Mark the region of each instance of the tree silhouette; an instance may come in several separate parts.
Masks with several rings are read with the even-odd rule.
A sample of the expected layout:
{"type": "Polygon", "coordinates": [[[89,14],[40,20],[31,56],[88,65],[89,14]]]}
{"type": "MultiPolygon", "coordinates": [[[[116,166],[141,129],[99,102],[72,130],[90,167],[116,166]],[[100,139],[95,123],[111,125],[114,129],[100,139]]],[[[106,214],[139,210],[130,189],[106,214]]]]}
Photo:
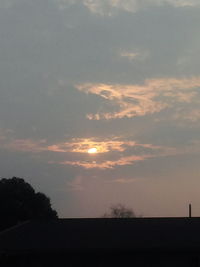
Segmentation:
{"type": "Polygon", "coordinates": [[[117,204],[115,205],[114,205],[110,207],[110,211],[107,213],[105,213],[103,217],[108,218],[129,218],[136,217],[136,216],[134,212],[131,208],[128,208],[122,204],[117,204]]]}
{"type": "Polygon", "coordinates": [[[21,222],[33,219],[57,219],[57,212],[51,208],[50,200],[45,194],[38,192],[37,194],[30,184],[26,182],[21,178],[14,177],[10,179],[4,178],[0,180],[0,230],[2,230],[15,225],[21,222]]]}

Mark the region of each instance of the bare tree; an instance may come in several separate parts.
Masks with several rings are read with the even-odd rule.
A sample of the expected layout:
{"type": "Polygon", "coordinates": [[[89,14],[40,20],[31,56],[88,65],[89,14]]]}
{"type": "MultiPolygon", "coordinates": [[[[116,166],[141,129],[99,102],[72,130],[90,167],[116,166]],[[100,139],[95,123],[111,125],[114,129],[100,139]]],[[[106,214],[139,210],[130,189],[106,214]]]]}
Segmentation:
{"type": "Polygon", "coordinates": [[[136,217],[135,213],[134,212],[131,208],[129,208],[122,204],[116,204],[111,206],[109,212],[104,214],[103,218],[131,218],[136,217]]]}

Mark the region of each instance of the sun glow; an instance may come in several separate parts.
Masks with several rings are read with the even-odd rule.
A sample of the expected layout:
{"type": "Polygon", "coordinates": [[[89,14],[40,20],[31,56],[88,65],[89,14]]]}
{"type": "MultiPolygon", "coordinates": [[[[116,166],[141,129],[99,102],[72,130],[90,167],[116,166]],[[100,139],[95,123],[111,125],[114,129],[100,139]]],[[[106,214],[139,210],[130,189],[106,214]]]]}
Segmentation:
{"type": "Polygon", "coordinates": [[[93,147],[93,148],[88,149],[88,153],[91,154],[96,154],[97,152],[97,148],[93,147]]]}

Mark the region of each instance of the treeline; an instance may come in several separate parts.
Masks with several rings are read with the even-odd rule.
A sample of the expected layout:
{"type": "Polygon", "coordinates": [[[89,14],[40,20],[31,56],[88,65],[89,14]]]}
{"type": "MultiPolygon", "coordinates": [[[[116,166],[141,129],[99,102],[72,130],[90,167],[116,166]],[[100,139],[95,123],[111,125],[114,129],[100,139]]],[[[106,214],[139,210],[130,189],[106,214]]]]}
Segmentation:
{"type": "Polygon", "coordinates": [[[30,184],[26,182],[21,178],[14,177],[9,179],[4,178],[0,180],[0,231],[12,226],[16,225],[25,221],[39,219],[46,219],[44,220],[54,219],[58,218],[57,212],[52,209],[50,199],[45,194],[40,192],[36,192],[30,184]]]}

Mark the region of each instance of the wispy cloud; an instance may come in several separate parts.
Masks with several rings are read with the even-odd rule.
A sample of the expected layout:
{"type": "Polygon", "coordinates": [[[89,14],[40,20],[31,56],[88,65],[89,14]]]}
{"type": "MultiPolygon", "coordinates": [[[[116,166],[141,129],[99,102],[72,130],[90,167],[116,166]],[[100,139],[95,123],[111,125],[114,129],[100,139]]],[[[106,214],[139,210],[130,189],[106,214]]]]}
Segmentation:
{"type": "Polygon", "coordinates": [[[200,6],[200,2],[197,0],[161,0],[157,2],[160,2],[162,4],[166,4],[164,3],[170,4],[176,7],[191,7],[200,6]]]}
{"type": "Polygon", "coordinates": [[[112,136],[109,139],[105,138],[94,138],[96,137],[88,138],[72,138],[66,142],[62,142],[56,143],[49,145],[46,139],[39,140],[27,139],[22,139],[6,138],[5,134],[1,134],[0,137],[1,146],[2,148],[14,151],[27,152],[38,153],[42,152],[47,151],[58,153],[70,153],[87,154],[89,149],[96,147],[97,153],[116,152],[123,152],[127,150],[127,149],[139,147],[141,148],[154,150],[155,149],[160,149],[160,146],[154,146],[150,144],[140,144],[134,141],[125,140],[125,138],[112,136]]]}
{"type": "Polygon", "coordinates": [[[135,61],[142,61],[146,60],[149,56],[149,52],[145,51],[138,51],[138,48],[137,50],[133,51],[135,50],[124,50],[120,51],[119,56],[122,58],[129,60],[130,62],[135,61]]]}
{"type": "Polygon", "coordinates": [[[109,169],[113,169],[118,166],[123,166],[132,165],[136,163],[137,162],[146,160],[152,158],[170,155],[175,155],[177,152],[177,150],[173,148],[156,146],[149,144],[139,144],[135,143],[134,148],[140,147],[140,153],[138,149],[133,149],[127,154],[131,154],[126,156],[126,152],[131,149],[131,144],[129,147],[128,145],[126,149],[119,149],[120,153],[115,154],[114,158],[112,153],[106,160],[103,158],[88,158],[87,160],[81,159],[83,160],[67,160],[60,162],[49,162],[64,165],[69,165],[77,167],[81,167],[85,169],[99,169],[104,170],[109,169]]]}
{"type": "Polygon", "coordinates": [[[48,163],[50,164],[74,166],[75,167],[80,167],[84,169],[98,169],[100,170],[113,169],[119,166],[125,166],[132,165],[138,162],[154,158],[184,154],[188,154],[199,153],[199,140],[196,140],[185,147],[181,148],[158,146],[150,144],[143,144],[130,140],[121,137],[112,137],[113,140],[96,138],[90,138],[86,139],[82,138],[73,138],[67,142],[51,144],[50,146],[46,140],[19,139],[7,138],[4,134],[0,134],[0,144],[1,148],[11,151],[27,153],[31,154],[34,153],[40,154],[46,152],[53,152],[52,159],[50,154],[48,158],[48,163]],[[88,149],[92,147],[97,148],[97,156],[95,157],[88,155],[88,149]],[[57,161],[55,161],[55,157],[58,152],[59,156],[57,161]],[[105,155],[102,153],[108,153],[105,155]]]}
{"type": "Polygon", "coordinates": [[[117,159],[113,160],[111,156],[111,160],[107,160],[91,161],[92,160],[84,161],[85,160],[79,161],[65,161],[58,163],[64,165],[69,165],[82,167],[86,169],[103,169],[101,170],[109,169],[113,169],[118,166],[123,166],[132,165],[138,162],[153,158],[167,156],[171,155],[175,155],[178,153],[176,149],[164,147],[163,148],[159,147],[155,147],[152,145],[147,145],[148,148],[151,148],[151,151],[148,153],[144,150],[142,154],[138,156],[136,151],[134,155],[126,156],[119,154],[117,159]],[[155,151],[152,153],[153,149],[155,151]]]}
{"type": "Polygon", "coordinates": [[[134,164],[135,162],[142,161],[153,156],[148,155],[145,155],[141,156],[135,156],[121,157],[120,159],[116,160],[109,160],[100,162],[92,161],[64,161],[59,164],[65,165],[69,165],[82,167],[86,169],[112,169],[117,166],[121,166],[130,165],[134,164]]]}
{"type": "Polygon", "coordinates": [[[7,149],[13,151],[27,152],[38,153],[42,152],[47,150],[46,141],[45,139],[37,141],[36,140],[26,139],[12,139],[8,141],[5,137],[4,139],[5,143],[4,143],[0,146],[5,149],[7,149]]]}
{"type": "Polygon", "coordinates": [[[167,108],[174,107],[178,103],[183,103],[188,104],[192,102],[199,103],[200,101],[200,97],[198,97],[200,84],[200,77],[192,77],[190,78],[181,78],[183,79],[171,78],[155,79],[147,80],[141,85],[111,84],[94,84],[90,83],[82,84],[77,85],[78,90],[82,91],[88,94],[94,94],[99,96],[106,100],[110,101],[111,105],[116,107],[118,111],[110,112],[105,112],[94,114],[88,114],[87,117],[92,120],[108,119],[118,119],[126,117],[129,118],[138,116],[142,116],[159,112],[167,108]]]}
{"type": "MultiPolygon", "coordinates": [[[[154,6],[161,6],[168,5],[172,6],[176,8],[181,7],[193,7],[200,6],[199,0],[142,0],[144,1],[138,0],[122,0],[124,1],[118,0],[83,0],[81,3],[91,11],[92,13],[97,14],[103,16],[111,16],[117,12],[115,11],[123,10],[127,12],[135,13],[136,12],[142,9],[143,9],[154,6]]],[[[74,3],[80,3],[80,1],[78,0],[56,0],[62,7],[74,3]]]]}
{"type": "Polygon", "coordinates": [[[121,152],[125,151],[128,147],[144,146],[144,147],[149,146],[151,145],[143,144],[145,145],[139,144],[133,141],[129,141],[122,139],[119,137],[115,137],[113,136],[108,139],[104,138],[94,138],[96,137],[88,138],[74,138],[67,142],[55,144],[47,147],[49,151],[59,152],[63,152],[82,153],[87,153],[90,148],[96,148],[98,154],[99,153],[103,153],[117,151],[121,152]]]}
{"type": "Polygon", "coordinates": [[[132,61],[133,60],[139,57],[140,54],[136,52],[130,52],[124,51],[120,53],[120,56],[126,58],[127,58],[132,61]]]}
{"type": "MultiPolygon", "coordinates": [[[[101,170],[114,169],[117,167],[122,166],[128,166],[136,164],[138,162],[140,162],[155,158],[168,157],[174,157],[182,155],[190,155],[199,154],[200,152],[200,145],[199,147],[200,141],[198,140],[194,140],[187,145],[183,147],[176,148],[168,147],[158,147],[151,145],[147,145],[147,147],[151,149],[149,151],[144,149],[142,153],[132,152],[132,154],[128,156],[122,153],[122,154],[119,153],[116,159],[113,159],[112,154],[110,158],[111,159],[106,160],[102,159],[96,159],[94,160],[91,158],[87,160],[69,160],[57,162],[48,162],[51,164],[56,164],[67,165],[76,167],[80,167],[84,169],[97,169],[101,170]]],[[[122,179],[117,181],[119,183],[127,182],[122,179]]]]}
{"type": "MultiPolygon", "coordinates": [[[[65,159],[65,153],[67,153],[67,160],[59,161],[57,162],[49,160],[49,164],[69,165],[73,166],[77,166],[81,167],[85,169],[112,169],[118,166],[122,166],[134,164],[136,162],[145,160],[163,152],[163,148],[159,146],[155,146],[150,144],[141,144],[134,141],[123,139],[125,138],[113,137],[109,139],[103,138],[86,138],[88,139],[80,138],[73,138],[67,142],[63,142],[50,145],[49,146],[46,140],[39,140],[39,141],[28,139],[11,139],[7,140],[3,135],[0,140],[2,143],[1,147],[8,150],[20,152],[31,153],[41,153],[45,152],[62,153],[65,159]],[[96,147],[98,155],[99,154],[110,152],[106,160],[102,157],[88,157],[88,149],[96,147]],[[77,154],[76,159],[77,160],[71,159],[70,154],[77,154]],[[130,155],[125,155],[128,150],[130,155]],[[85,160],[87,154],[87,160],[85,160]]],[[[168,148],[165,148],[165,154],[168,148]]]]}

